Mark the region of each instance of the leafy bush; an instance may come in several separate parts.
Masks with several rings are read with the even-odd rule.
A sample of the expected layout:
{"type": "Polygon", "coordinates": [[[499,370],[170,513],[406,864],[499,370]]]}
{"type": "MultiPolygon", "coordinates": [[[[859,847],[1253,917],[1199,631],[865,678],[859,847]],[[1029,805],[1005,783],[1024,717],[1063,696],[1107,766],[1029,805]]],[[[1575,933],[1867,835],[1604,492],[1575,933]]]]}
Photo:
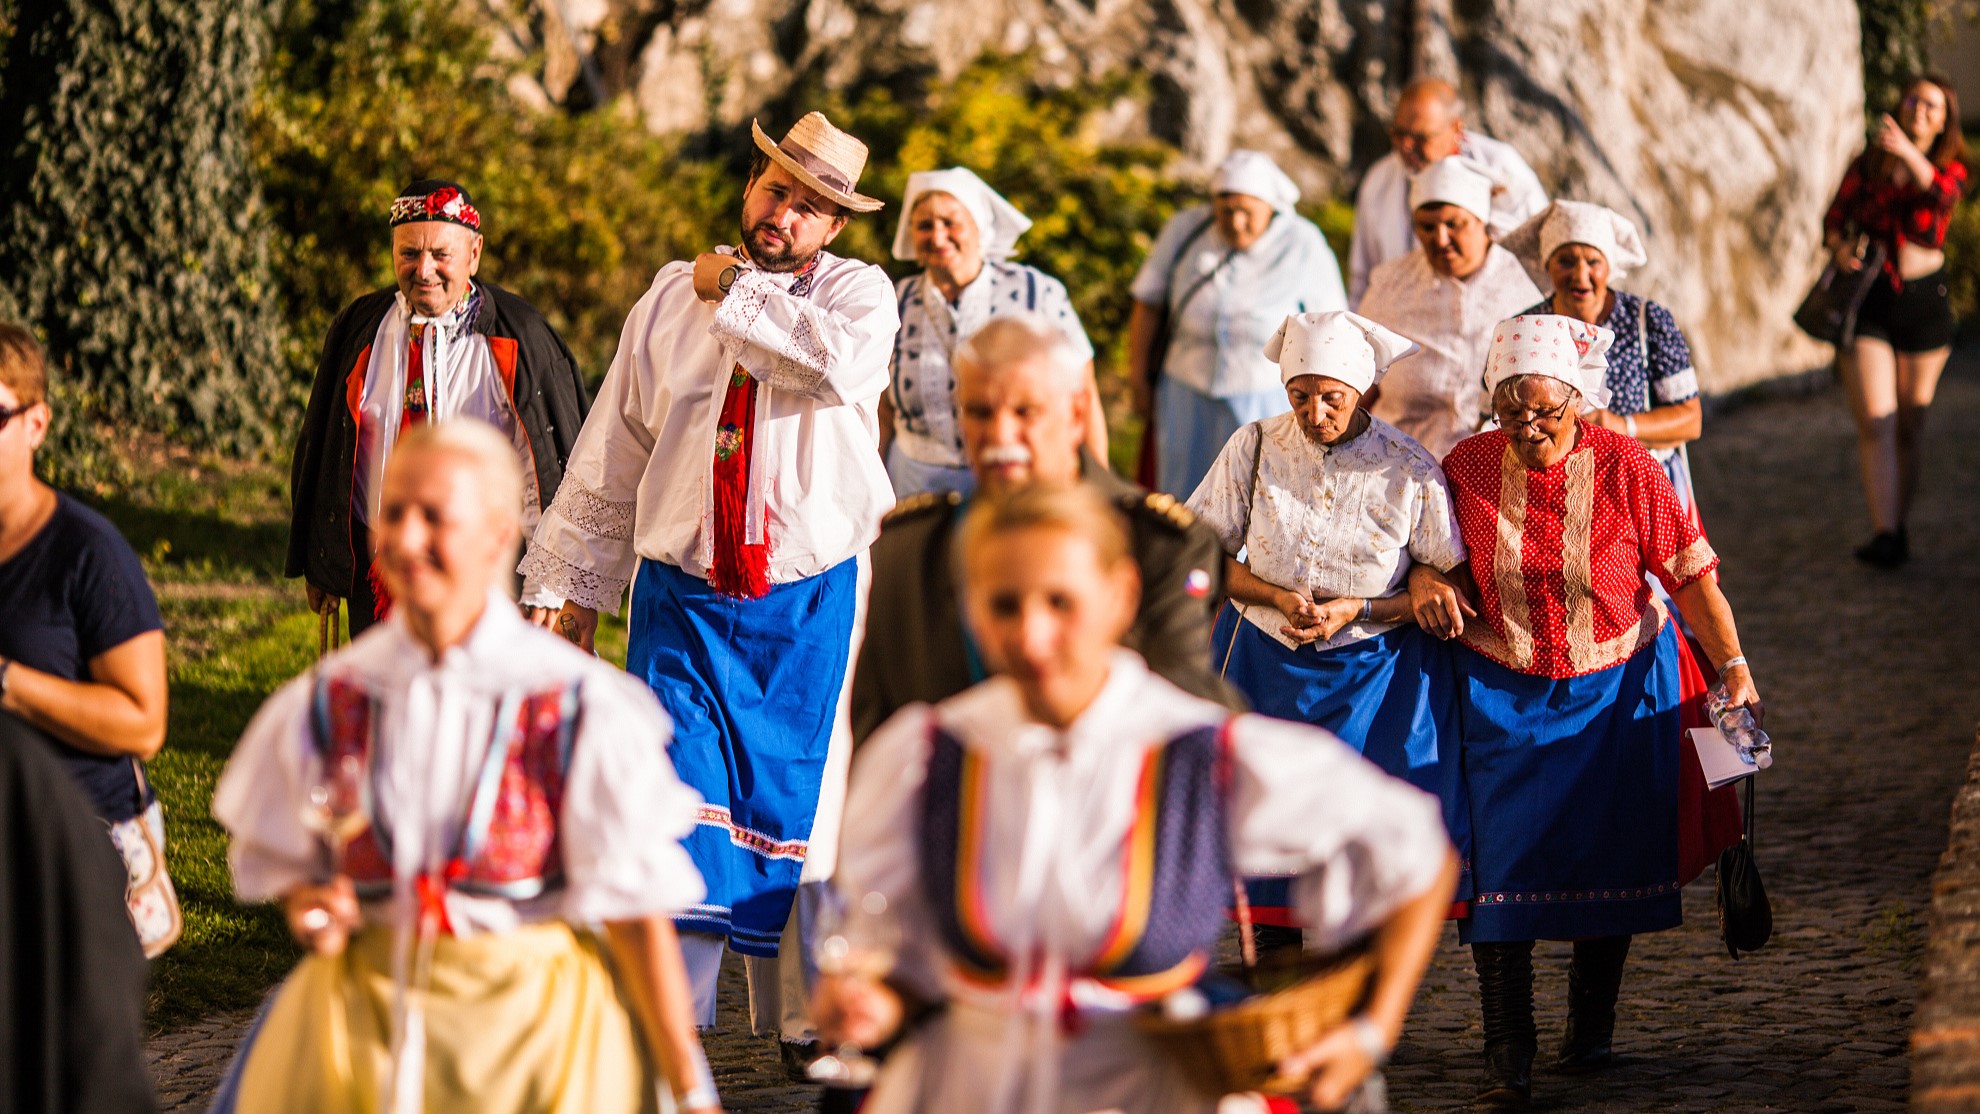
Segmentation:
{"type": "Polygon", "coordinates": [[[424,176],[454,179],[467,187],[483,215],[486,240],[480,275],[530,300],[562,334],[593,377],[601,376],[626,314],[662,264],[706,243],[712,230],[732,222],[741,185],[714,165],[682,159],[619,109],[573,115],[532,112],[511,97],[503,83],[509,72],[489,61],[487,36],[453,6],[428,0],[359,0],[352,11],[295,3],[280,24],[269,81],[253,118],[256,166],[279,233],[275,252],[289,334],[284,349],[294,385],[305,386],[331,318],[354,297],[393,283],[386,212],[403,185],[424,176]]]}
{"type": "Polygon", "coordinates": [[[58,429],[48,454],[67,468],[92,470],[78,455],[96,451],[82,403],[101,421],[154,428],[194,443],[250,451],[266,443],[265,404],[278,380],[264,238],[241,122],[254,85],[267,28],[261,3],[238,0],[45,0],[9,6],[0,99],[0,304],[33,327],[48,347],[57,383],[58,429]]]}

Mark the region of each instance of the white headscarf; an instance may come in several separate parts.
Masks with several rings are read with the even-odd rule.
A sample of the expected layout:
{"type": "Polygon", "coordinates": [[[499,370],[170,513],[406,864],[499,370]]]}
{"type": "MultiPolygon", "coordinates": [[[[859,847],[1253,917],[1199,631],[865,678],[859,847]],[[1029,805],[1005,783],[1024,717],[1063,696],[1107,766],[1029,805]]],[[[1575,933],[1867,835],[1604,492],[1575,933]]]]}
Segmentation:
{"type": "Polygon", "coordinates": [[[1566,383],[1581,393],[1584,410],[1607,408],[1610,400],[1604,377],[1608,363],[1604,354],[1612,345],[1615,335],[1608,329],[1562,315],[1538,314],[1515,317],[1499,323],[1495,328],[1484,374],[1484,387],[1489,400],[1503,381],[1523,375],[1541,375],[1566,383]]]}
{"type": "Polygon", "coordinates": [[[1282,384],[1302,375],[1319,375],[1338,380],[1364,393],[1381,380],[1391,363],[1419,351],[1419,345],[1371,320],[1349,311],[1310,311],[1288,316],[1264,348],[1264,355],[1280,366],[1282,384]]]}
{"type": "Polygon", "coordinates": [[[1292,211],[1300,198],[1300,188],[1270,157],[1259,151],[1236,148],[1220,165],[1212,179],[1211,190],[1213,194],[1237,193],[1260,198],[1282,213],[1292,211]]]}
{"type": "Polygon", "coordinates": [[[1586,202],[1556,200],[1503,239],[1501,244],[1516,255],[1541,289],[1551,288],[1546,264],[1560,247],[1569,244],[1585,244],[1601,252],[1609,264],[1611,283],[1619,281],[1630,271],[1647,263],[1647,254],[1636,226],[1626,217],[1606,207],[1586,202]]]}
{"type": "Polygon", "coordinates": [[[908,180],[892,252],[894,258],[905,261],[915,260],[912,228],[915,207],[924,193],[939,192],[955,197],[970,213],[976,223],[983,257],[988,261],[1006,260],[1014,253],[1017,240],[1033,223],[971,170],[960,166],[944,169],[912,173],[908,180]]]}
{"type": "Polygon", "coordinates": [[[1412,212],[1424,205],[1438,203],[1455,205],[1477,216],[1481,222],[1492,223],[1492,196],[1504,188],[1493,171],[1483,163],[1464,156],[1453,155],[1435,161],[1427,166],[1411,180],[1408,202],[1412,212]]]}

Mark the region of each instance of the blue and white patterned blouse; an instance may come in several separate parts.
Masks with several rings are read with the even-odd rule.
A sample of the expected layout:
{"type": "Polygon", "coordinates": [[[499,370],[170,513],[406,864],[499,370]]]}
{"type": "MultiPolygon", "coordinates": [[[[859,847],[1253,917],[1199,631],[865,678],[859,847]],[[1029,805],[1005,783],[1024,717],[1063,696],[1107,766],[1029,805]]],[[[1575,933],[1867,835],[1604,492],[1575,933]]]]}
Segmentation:
{"type": "MultiPolygon", "coordinates": [[[[1657,407],[1684,402],[1699,396],[1698,381],[1687,342],[1668,309],[1645,298],[1613,289],[1614,305],[1602,325],[1615,333],[1615,342],[1607,353],[1608,367],[1604,380],[1611,396],[1609,411],[1619,416],[1637,416],[1657,407]]],[[[1523,314],[1554,314],[1551,297],[1526,310],[1523,314]]]]}
{"type": "Polygon", "coordinates": [[[952,306],[924,273],[909,276],[895,284],[901,323],[892,360],[890,396],[895,412],[895,442],[908,456],[924,464],[955,468],[967,465],[955,401],[955,376],[950,357],[959,343],[996,316],[1034,311],[1059,326],[1084,360],[1092,358],[1093,350],[1062,283],[1031,266],[1008,262],[986,262],[978,277],[965,286],[952,306]]]}

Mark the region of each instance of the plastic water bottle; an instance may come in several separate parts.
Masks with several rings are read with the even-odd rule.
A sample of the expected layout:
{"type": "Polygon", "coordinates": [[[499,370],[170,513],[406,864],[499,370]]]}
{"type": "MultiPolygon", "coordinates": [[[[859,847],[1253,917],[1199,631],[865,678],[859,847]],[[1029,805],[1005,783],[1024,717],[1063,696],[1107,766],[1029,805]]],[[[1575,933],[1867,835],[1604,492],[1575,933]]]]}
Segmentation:
{"type": "Polygon", "coordinates": [[[1709,691],[1706,697],[1706,706],[1709,717],[1727,741],[1732,744],[1746,763],[1764,769],[1772,765],[1771,743],[1768,734],[1757,726],[1750,710],[1744,706],[1732,706],[1725,685],[1721,683],[1709,691]]]}

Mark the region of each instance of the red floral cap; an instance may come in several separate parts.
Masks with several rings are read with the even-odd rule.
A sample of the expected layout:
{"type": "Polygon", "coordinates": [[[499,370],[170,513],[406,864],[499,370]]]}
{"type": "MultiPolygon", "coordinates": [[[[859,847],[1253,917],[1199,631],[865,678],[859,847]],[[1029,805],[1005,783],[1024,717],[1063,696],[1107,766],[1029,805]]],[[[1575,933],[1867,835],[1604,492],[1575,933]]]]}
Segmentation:
{"type": "Polygon", "coordinates": [[[412,183],[393,201],[390,210],[390,225],[395,226],[420,221],[439,221],[457,224],[478,232],[482,229],[480,215],[464,189],[457,184],[442,180],[425,179],[412,183]]]}

